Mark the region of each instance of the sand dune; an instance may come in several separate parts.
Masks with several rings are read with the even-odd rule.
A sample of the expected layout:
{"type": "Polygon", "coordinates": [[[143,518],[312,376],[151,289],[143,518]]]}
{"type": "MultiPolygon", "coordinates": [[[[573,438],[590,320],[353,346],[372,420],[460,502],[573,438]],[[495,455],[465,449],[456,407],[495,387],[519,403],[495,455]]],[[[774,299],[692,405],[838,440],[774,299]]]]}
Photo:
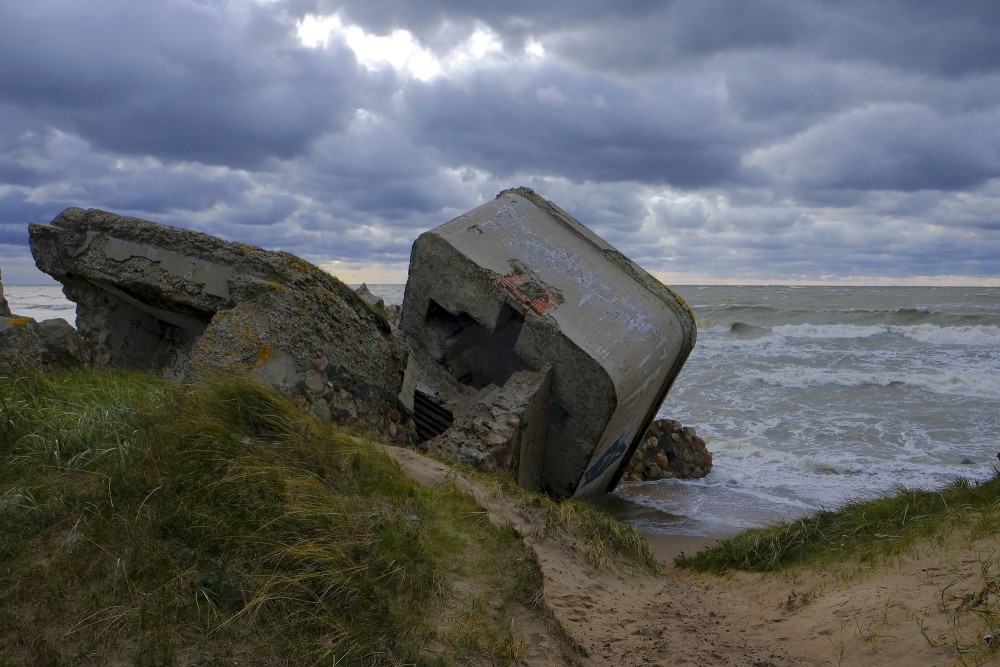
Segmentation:
{"type": "MultiPolygon", "coordinates": [[[[628,667],[644,665],[746,665],[756,667],[804,665],[922,665],[980,664],[993,658],[994,649],[985,645],[983,637],[991,631],[982,610],[997,605],[1000,582],[997,539],[974,542],[956,537],[945,543],[923,543],[902,558],[876,566],[853,563],[822,571],[802,570],[789,574],[761,576],[743,573],[721,576],[698,574],[676,568],[671,560],[679,551],[694,552],[710,540],[680,536],[649,536],[664,566],[660,576],[637,571],[599,572],[582,560],[568,536],[542,530],[528,508],[454,473],[451,468],[409,450],[389,449],[408,475],[427,485],[452,483],[475,497],[495,521],[511,523],[535,552],[544,580],[544,603],[576,645],[580,664],[628,667]]],[[[521,665],[565,664],[574,658],[559,654],[547,630],[514,621],[527,646],[521,665]]]]}

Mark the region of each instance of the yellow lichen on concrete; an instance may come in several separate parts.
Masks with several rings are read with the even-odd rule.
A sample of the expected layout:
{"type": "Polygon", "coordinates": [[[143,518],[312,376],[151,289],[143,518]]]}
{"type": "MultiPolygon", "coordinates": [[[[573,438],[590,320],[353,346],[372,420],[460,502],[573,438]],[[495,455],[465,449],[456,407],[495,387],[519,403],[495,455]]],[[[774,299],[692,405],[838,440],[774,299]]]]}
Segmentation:
{"type": "Polygon", "coordinates": [[[27,317],[19,316],[15,316],[13,317],[7,317],[7,321],[9,326],[16,327],[22,327],[26,326],[31,322],[31,318],[27,317]]]}
{"type": "Polygon", "coordinates": [[[269,345],[264,345],[259,350],[254,360],[253,365],[254,368],[258,368],[265,364],[274,354],[274,349],[269,345]]]}

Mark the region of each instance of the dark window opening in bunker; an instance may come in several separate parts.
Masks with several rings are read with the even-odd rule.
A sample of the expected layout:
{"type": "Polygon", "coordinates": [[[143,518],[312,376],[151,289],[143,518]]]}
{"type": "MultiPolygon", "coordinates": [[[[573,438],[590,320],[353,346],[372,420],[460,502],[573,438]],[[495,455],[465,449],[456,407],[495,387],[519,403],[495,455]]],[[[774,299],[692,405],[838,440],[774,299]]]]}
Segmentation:
{"type": "Polygon", "coordinates": [[[504,305],[494,330],[489,330],[466,313],[452,314],[430,299],[426,321],[430,329],[436,332],[440,340],[442,353],[441,362],[458,381],[478,389],[493,384],[503,386],[514,372],[531,369],[514,351],[525,317],[509,306],[504,305]]]}

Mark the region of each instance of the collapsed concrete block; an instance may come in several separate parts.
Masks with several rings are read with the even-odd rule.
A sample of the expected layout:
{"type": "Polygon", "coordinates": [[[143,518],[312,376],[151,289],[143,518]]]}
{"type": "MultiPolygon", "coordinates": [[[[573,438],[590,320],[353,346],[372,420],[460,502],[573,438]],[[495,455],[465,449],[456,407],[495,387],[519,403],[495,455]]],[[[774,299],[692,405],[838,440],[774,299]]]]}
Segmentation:
{"type": "Polygon", "coordinates": [[[458,411],[460,419],[454,420],[449,410],[448,422],[438,434],[420,444],[421,449],[434,451],[485,470],[505,469],[511,473],[522,487],[534,490],[540,490],[552,372],[547,365],[542,371],[516,371],[502,387],[491,385],[481,390],[458,411]]]}
{"type": "Polygon", "coordinates": [[[613,489],[695,343],[694,315],[678,296],[561,209],[525,188],[504,191],[493,201],[421,235],[414,244],[399,328],[410,338],[418,378],[410,382],[418,431],[432,443],[451,440],[441,430],[466,428],[487,395],[523,372],[539,371],[551,364],[550,378],[531,395],[531,428],[545,430],[522,440],[531,446],[518,452],[516,473],[523,484],[560,496],[595,496],[613,489]],[[528,461],[523,474],[519,462],[528,461]]]}
{"type": "Polygon", "coordinates": [[[406,363],[406,348],[392,335],[388,322],[338,279],[292,255],[225,241],[216,237],[102,211],[71,208],[58,215],[50,225],[29,225],[31,248],[39,268],[61,282],[67,297],[77,303],[77,325],[89,364],[154,370],[169,378],[181,381],[189,372],[251,372],[289,393],[306,396],[310,402],[331,400],[332,382],[316,391],[305,388],[306,373],[322,358],[324,372],[337,377],[340,387],[362,403],[396,402],[406,363]]]}

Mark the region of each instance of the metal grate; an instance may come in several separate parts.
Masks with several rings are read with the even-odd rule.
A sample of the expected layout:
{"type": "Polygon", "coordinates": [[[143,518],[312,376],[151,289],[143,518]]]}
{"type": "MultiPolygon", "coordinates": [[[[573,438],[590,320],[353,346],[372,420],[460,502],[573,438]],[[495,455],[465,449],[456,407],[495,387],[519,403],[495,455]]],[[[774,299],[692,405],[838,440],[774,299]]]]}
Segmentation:
{"type": "Polygon", "coordinates": [[[414,420],[416,424],[417,434],[419,441],[426,441],[446,431],[453,424],[453,416],[451,412],[428,395],[418,390],[414,393],[414,420]]]}

